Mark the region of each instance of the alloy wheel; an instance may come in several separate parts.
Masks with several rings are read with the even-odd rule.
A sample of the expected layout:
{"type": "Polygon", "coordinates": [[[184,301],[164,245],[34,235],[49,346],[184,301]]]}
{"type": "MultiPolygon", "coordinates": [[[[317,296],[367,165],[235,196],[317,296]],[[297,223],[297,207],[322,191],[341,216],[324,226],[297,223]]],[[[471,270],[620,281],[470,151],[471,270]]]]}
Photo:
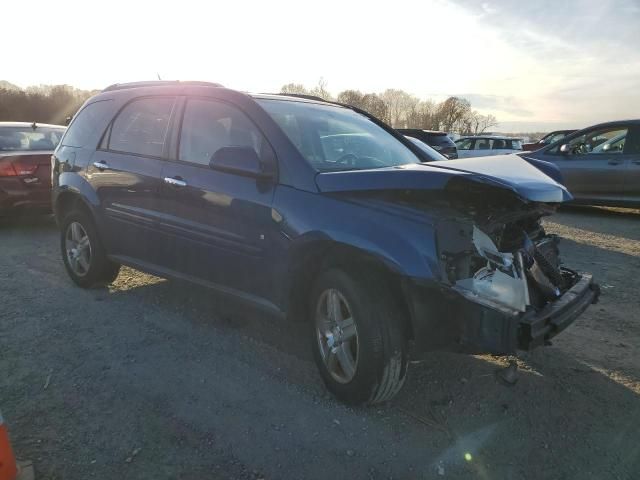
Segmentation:
{"type": "Polygon", "coordinates": [[[347,383],[351,381],[356,373],[358,361],[358,336],[356,326],[350,306],[342,294],[336,289],[327,289],[320,295],[317,303],[315,316],[316,334],[320,349],[321,356],[326,367],[331,376],[339,383],[347,383]]]}
{"type": "Polygon", "coordinates": [[[89,237],[83,226],[78,222],[71,222],[67,228],[65,235],[65,249],[69,266],[76,275],[82,277],[88,273],[91,263],[92,250],[89,237]]]}

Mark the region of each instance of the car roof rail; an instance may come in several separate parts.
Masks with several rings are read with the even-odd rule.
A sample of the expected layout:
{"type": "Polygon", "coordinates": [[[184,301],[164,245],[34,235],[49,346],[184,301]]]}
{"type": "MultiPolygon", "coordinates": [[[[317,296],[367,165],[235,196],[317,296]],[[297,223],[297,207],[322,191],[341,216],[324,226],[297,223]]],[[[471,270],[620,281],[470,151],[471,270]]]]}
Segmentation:
{"type": "Polygon", "coordinates": [[[275,95],[292,97],[299,98],[316,101],[319,101],[327,103],[336,103],[326,99],[317,96],[307,94],[291,93],[276,93],[275,95]]]}
{"type": "Polygon", "coordinates": [[[126,89],[146,87],[165,86],[194,86],[217,87],[223,87],[221,84],[213,82],[197,81],[181,81],[177,80],[173,81],[169,80],[156,80],[154,81],[145,81],[122,83],[117,83],[109,86],[102,90],[102,92],[106,92],[126,89]]]}

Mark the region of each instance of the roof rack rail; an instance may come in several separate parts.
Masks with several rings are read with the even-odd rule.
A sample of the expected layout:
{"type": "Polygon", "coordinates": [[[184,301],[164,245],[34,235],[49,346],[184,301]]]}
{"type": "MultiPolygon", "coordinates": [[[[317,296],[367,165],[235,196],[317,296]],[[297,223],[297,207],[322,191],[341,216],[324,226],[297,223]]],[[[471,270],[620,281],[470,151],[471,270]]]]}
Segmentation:
{"type": "Polygon", "coordinates": [[[310,100],[319,101],[327,103],[334,103],[329,100],[317,96],[305,94],[291,93],[278,93],[274,95],[287,96],[299,98],[310,100]]]}
{"type": "Polygon", "coordinates": [[[144,81],[124,83],[117,83],[109,86],[101,91],[104,92],[127,89],[134,88],[146,87],[178,85],[187,86],[197,86],[218,87],[222,87],[221,84],[212,82],[196,81],[182,81],[174,80],[176,81],[164,80],[156,80],[152,81],[144,81]]]}

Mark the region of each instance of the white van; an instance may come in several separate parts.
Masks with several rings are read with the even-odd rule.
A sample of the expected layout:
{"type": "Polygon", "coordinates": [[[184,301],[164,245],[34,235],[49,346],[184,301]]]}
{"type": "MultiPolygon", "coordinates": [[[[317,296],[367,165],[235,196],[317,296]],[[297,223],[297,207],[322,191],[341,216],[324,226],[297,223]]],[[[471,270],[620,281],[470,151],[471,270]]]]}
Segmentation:
{"type": "Polygon", "coordinates": [[[518,138],[491,135],[489,136],[481,136],[463,137],[455,141],[458,152],[458,157],[461,158],[499,155],[505,154],[516,153],[522,151],[522,140],[518,138]]]}

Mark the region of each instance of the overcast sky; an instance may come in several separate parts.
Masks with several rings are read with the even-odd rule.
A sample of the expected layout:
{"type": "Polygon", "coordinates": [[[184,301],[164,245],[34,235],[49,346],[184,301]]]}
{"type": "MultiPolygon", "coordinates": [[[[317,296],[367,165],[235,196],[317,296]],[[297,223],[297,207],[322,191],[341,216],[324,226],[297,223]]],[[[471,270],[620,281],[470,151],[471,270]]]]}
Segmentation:
{"type": "Polygon", "coordinates": [[[82,88],[102,88],[112,83],[157,78],[211,80],[232,88],[253,91],[277,91],[285,83],[294,82],[314,86],[322,76],[334,94],[348,88],[379,92],[387,88],[400,88],[420,97],[439,100],[451,95],[465,96],[477,110],[496,115],[503,131],[547,130],[557,127],[580,127],[606,120],[640,117],[640,0],[510,1],[439,0],[427,1],[362,1],[330,0],[308,3],[300,0],[260,1],[227,0],[222,2],[186,0],[168,2],[135,0],[29,1],[2,4],[2,33],[4,41],[0,78],[21,85],[66,83],[82,88]]]}

